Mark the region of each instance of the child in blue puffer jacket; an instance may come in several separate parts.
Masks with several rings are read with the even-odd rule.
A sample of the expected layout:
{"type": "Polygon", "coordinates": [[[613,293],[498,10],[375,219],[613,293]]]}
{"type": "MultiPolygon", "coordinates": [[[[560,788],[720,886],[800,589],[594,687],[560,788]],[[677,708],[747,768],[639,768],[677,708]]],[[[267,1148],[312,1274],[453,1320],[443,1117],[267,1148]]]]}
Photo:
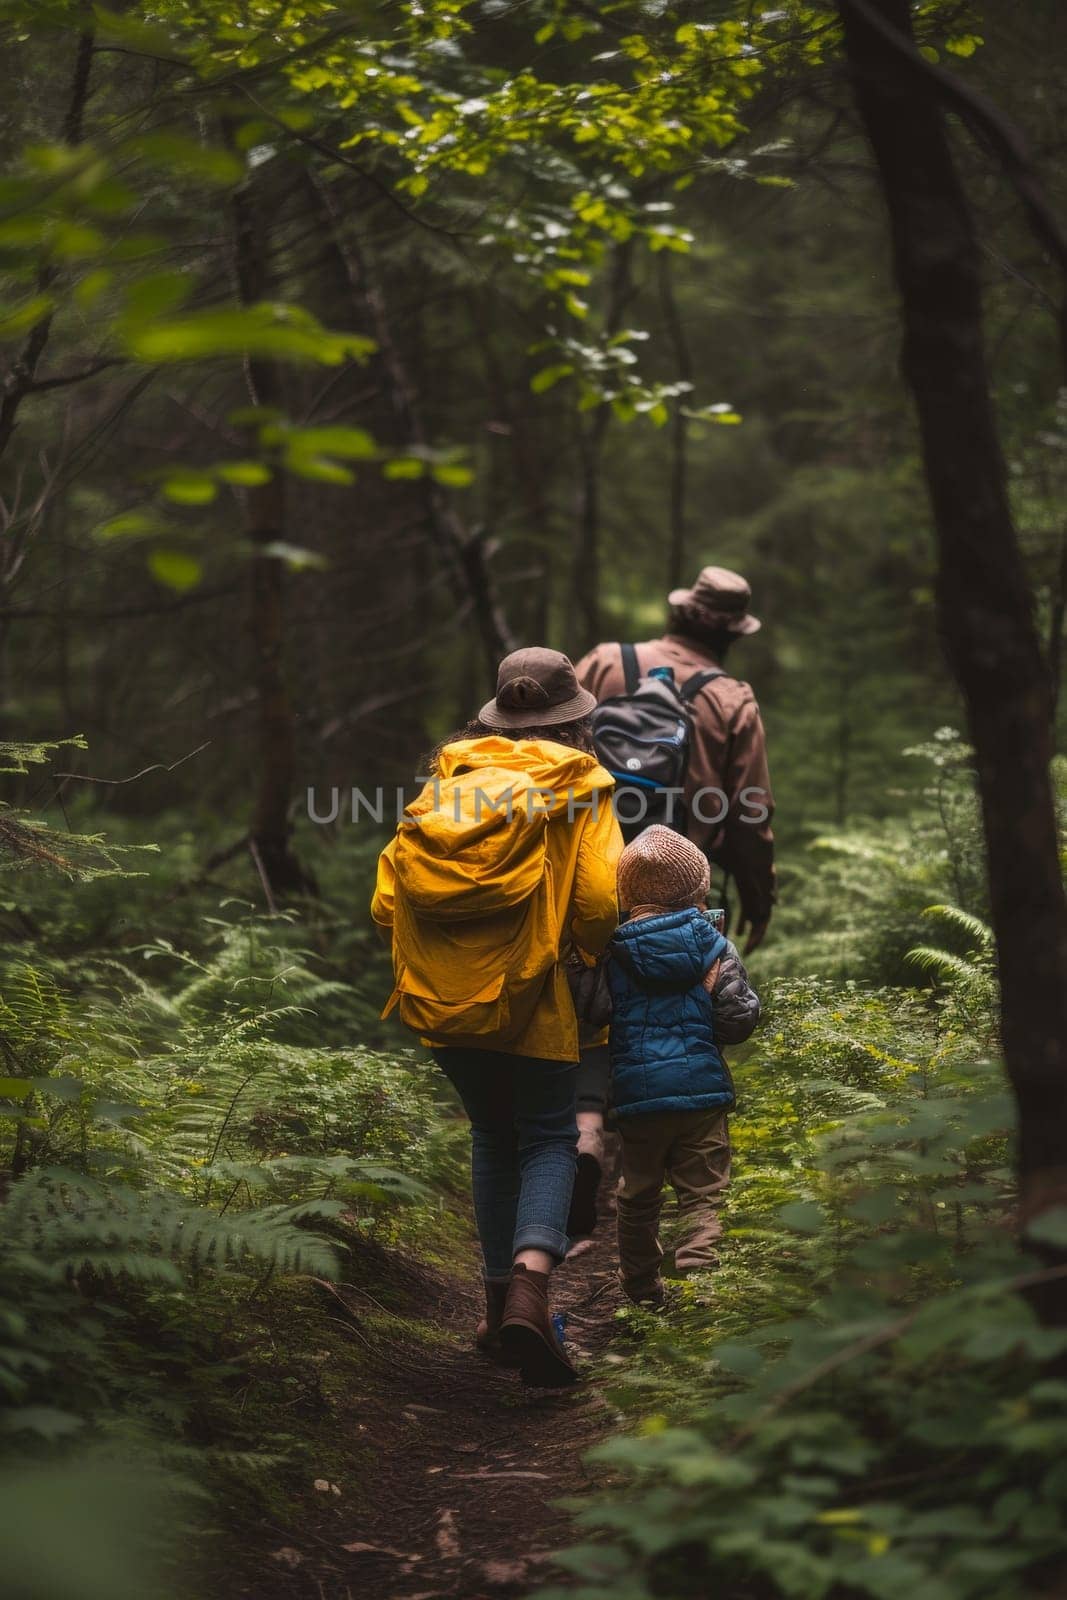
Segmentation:
{"type": "Polygon", "coordinates": [[[696,846],[671,829],[656,825],[645,830],[623,850],[618,869],[619,902],[626,918],[610,942],[608,970],[612,1001],[610,1040],[613,1103],[622,1145],[622,1174],[618,1191],[618,1235],[621,1285],[633,1302],[659,1307],[664,1303],[659,1225],[665,1181],[674,1188],[686,1231],[674,1255],[680,1274],[716,1266],[716,1244],[722,1232],[716,1208],[731,1176],[727,1112],[734,1105],[734,1089],[721,1047],[748,1039],[759,1018],[759,1002],[735,948],[715,927],[706,910],[710,882],[708,860],[696,846]]]}

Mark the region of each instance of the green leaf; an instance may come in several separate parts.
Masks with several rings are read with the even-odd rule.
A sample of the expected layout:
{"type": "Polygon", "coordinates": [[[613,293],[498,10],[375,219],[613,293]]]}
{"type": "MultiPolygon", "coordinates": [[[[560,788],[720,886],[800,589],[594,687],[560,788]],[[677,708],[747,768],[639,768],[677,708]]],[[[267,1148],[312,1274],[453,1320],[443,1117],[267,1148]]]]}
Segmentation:
{"type": "Polygon", "coordinates": [[[224,482],[240,486],[251,487],[261,486],[271,480],[273,473],[263,464],[253,460],[238,460],[227,462],[217,463],[210,469],[213,474],[224,482]]]}
{"type": "Polygon", "coordinates": [[[298,476],[309,480],[330,483],[340,486],[350,486],[356,481],[354,473],[350,470],[324,458],[293,451],[286,454],[284,462],[286,468],[298,476]]]}
{"type": "Polygon", "coordinates": [[[50,242],[51,253],[59,258],[72,260],[91,256],[101,251],[107,245],[104,236],[98,229],[79,222],[67,220],[57,224],[52,231],[50,242]]]}
{"type": "Polygon", "coordinates": [[[471,468],[458,464],[443,463],[432,468],[432,475],[437,482],[447,487],[458,488],[467,487],[474,482],[475,474],[471,468]]]}
{"type": "Polygon", "coordinates": [[[42,246],[48,230],[48,219],[42,215],[12,216],[0,221],[0,249],[5,251],[36,250],[42,246]]]}
{"type": "Polygon", "coordinates": [[[285,436],[292,449],[316,455],[324,455],[347,459],[372,459],[378,454],[376,442],[366,430],[354,427],[330,426],[290,430],[285,436]]]}
{"type": "Polygon", "coordinates": [[[35,325],[51,312],[54,306],[53,296],[46,294],[39,294],[17,306],[6,311],[0,310],[0,340],[17,338],[35,325]]]}
{"type": "Polygon", "coordinates": [[[562,379],[572,374],[574,370],[573,364],[567,363],[560,363],[542,369],[532,376],[530,383],[530,390],[537,395],[546,392],[562,379]]]}
{"type": "Polygon", "coordinates": [[[162,485],[162,492],[166,498],[177,504],[190,505],[204,505],[213,501],[217,494],[217,486],[208,474],[186,470],[172,475],[165,479],[162,485]]]}
{"type": "Polygon", "coordinates": [[[945,41],[945,47],[948,52],[962,58],[970,58],[985,42],[983,37],[975,34],[949,36],[945,41]]]}
{"type": "Polygon", "coordinates": [[[148,562],[149,568],[155,578],[165,586],[179,593],[183,593],[197,586],[203,575],[202,563],[183,552],[161,549],[152,552],[148,562]]]}
{"type": "Polygon", "coordinates": [[[408,457],[386,461],[382,469],[384,478],[392,480],[412,480],[421,478],[425,474],[426,464],[422,461],[408,457]]]}
{"type": "Polygon", "coordinates": [[[77,284],[74,289],[74,297],[78,305],[84,309],[88,309],[92,307],[109,286],[113,278],[112,272],[106,268],[98,268],[88,273],[77,284]]]}
{"type": "Polygon", "coordinates": [[[157,517],[147,513],[132,511],[114,517],[94,530],[94,538],[103,542],[118,539],[134,539],[157,535],[163,525],[157,517]]]}
{"type": "Polygon", "coordinates": [[[142,324],[137,320],[124,319],[119,328],[129,354],[140,360],[157,363],[252,355],[303,363],[339,365],[347,359],[363,360],[374,348],[373,342],[357,334],[337,333],[326,329],[303,308],[279,303],[265,303],[247,308],[214,309],[189,313],[183,317],[142,324]]]}

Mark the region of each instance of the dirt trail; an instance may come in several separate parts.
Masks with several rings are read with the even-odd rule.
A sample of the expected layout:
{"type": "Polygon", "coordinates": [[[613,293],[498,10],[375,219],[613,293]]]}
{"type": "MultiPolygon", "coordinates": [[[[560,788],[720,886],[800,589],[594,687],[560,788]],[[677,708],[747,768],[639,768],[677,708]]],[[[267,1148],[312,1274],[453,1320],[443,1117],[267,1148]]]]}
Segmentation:
{"type": "MultiPolygon", "coordinates": [[[[407,1345],[384,1342],[368,1353],[365,1384],[338,1423],[349,1428],[360,1459],[358,1497],[321,1488],[314,1525],[301,1528],[299,1544],[274,1551],[269,1594],[293,1600],[459,1600],[512,1600],[559,1576],[548,1562],[553,1552],[576,1540],[567,1515],[552,1502],[594,1487],[583,1454],[612,1427],[612,1416],[594,1373],[570,1391],[526,1391],[515,1373],[486,1362],[473,1348],[472,1333],[481,1308],[477,1284],[424,1278],[420,1311],[440,1343],[407,1345]]],[[[588,1374],[612,1339],[620,1296],[615,1277],[614,1218],[602,1216],[596,1236],[554,1276],[553,1309],[567,1312],[567,1339],[578,1363],[588,1374]]],[[[266,1585],[246,1592],[267,1595],[266,1585]]],[[[359,1311],[358,1291],[350,1303],[359,1311]]]]}

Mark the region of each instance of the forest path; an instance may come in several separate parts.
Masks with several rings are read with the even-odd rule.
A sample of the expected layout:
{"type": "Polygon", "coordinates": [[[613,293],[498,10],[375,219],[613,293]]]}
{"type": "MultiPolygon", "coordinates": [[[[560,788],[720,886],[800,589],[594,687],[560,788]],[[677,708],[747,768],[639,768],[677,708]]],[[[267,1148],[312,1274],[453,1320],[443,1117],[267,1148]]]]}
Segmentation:
{"type": "MultiPolygon", "coordinates": [[[[594,1372],[617,1329],[613,1314],[622,1300],[615,1276],[614,1219],[603,1200],[598,1232],[554,1274],[552,1306],[567,1314],[567,1342],[584,1374],[583,1382],[565,1391],[526,1390],[513,1370],[501,1369],[476,1352],[472,1336],[481,1308],[480,1284],[441,1277],[425,1280],[419,1314],[423,1342],[368,1341],[364,1385],[348,1397],[338,1427],[351,1431],[353,1467],[339,1496],[326,1487],[316,1497],[318,1516],[300,1530],[299,1542],[272,1552],[278,1575],[245,1593],[299,1600],[513,1600],[558,1577],[548,1559],[576,1538],[569,1518],[555,1501],[591,1490],[597,1481],[582,1458],[615,1421],[594,1372]]],[[[357,1324],[364,1306],[359,1291],[341,1291],[357,1324]]]]}

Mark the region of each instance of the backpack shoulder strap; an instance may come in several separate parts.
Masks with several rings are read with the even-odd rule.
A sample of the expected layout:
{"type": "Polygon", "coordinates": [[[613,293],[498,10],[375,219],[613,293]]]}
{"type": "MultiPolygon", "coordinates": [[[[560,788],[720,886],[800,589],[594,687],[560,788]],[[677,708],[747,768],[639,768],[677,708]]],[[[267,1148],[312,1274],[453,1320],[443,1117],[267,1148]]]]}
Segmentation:
{"type": "Polygon", "coordinates": [[[680,686],[679,693],[682,700],[687,704],[691,703],[702,688],[715,679],[728,675],[723,667],[716,667],[707,669],[702,669],[693,674],[680,686]]]}
{"type": "Polygon", "coordinates": [[[640,680],[640,672],[636,649],[632,643],[621,643],[620,647],[626,694],[632,696],[637,690],[640,680]]]}

